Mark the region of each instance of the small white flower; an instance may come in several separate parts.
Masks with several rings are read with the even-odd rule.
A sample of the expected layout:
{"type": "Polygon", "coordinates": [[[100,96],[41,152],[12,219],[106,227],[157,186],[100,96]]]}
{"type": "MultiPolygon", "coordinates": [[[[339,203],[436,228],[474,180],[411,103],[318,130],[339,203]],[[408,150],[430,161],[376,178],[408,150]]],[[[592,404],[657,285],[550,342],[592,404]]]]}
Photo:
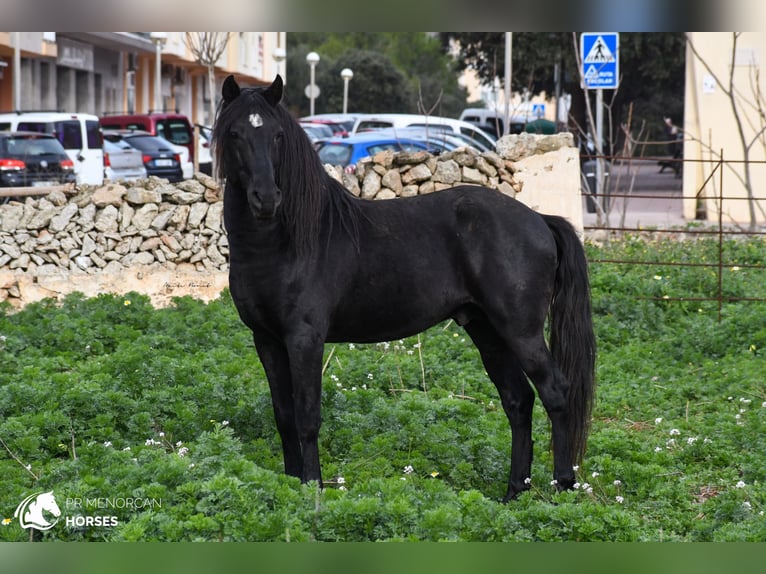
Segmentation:
{"type": "Polygon", "coordinates": [[[555,479],[553,479],[550,484],[553,486],[554,486],[558,485],[558,481],[555,479]]]}
{"type": "Polygon", "coordinates": [[[196,467],[195,463],[190,463],[188,466],[189,469],[192,469],[196,467]]]}
{"type": "Polygon", "coordinates": [[[357,389],[357,387],[356,386],[352,386],[351,389],[351,391],[356,391],[357,389]]]}
{"type": "Polygon", "coordinates": [[[108,448],[113,446],[113,443],[110,441],[105,441],[103,444],[103,446],[108,448]]]}
{"type": "Polygon", "coordinates": [[[579,471],[579,465],[575,465],[574,467],[573,465],[573,471],[575,472],[579,471]]]}
{"type": "Polygon", "coordinates": [[[189,450],[188,447],[182,447],[177,451],[178,456],[183,457],[187,454],[188,454],[189,450]]]}
{"type": "Polygon", "coordinates": [[[159,437],[163,438],[165,435],[165,433],[163,432],[159,432],[159,437]]]}
{"type": "Polygon", "coordinates": [[[221,422],[221,426],[224,427],[228,426],[230,424],[228,420],[224,420],[221,422]]]}
{"type": "Polygon", "coordinates": [[[345,491],[347,491],[347,487],[343,485],[342,485],[340,486],[339,486],[338,490],[345,491]]]}
{"type": "Polygon", "coordinates": [[[374,375],[372,373],[368,373],[367,375],[367,379],[369,380],[373,380],[374,379],[374,375]]]}
{"type": "Polygon", "coordinates": [[[337,479],[337,483],[342,485],[343,484],[346,482],[344,477],[343,476],[339,476],[337,479]]]}
{"type": "Polygon", "coordinates": [[[617,479],[618,480],[614,480],[613,485],[617,487],[621,486],[622,483],[621,480],[617,479]]]}
{"type": "Polygon", "coordinates": [[[747,405],[751,403],[751,399],[747,399],[743,397],[739,399],[741,403],[747,405]]]}
{"type": "Polygon", "coordinates": [[[582,489],[586,491],[592,490],[591,486],[588,482],[582,484],[582,489]]]}
{"type": "Polygon", "coordinates": [[[761,406],[762,408],[766,408],[766,401],[764,401],[761,406]]]}
{"type": "Polygon", "coordinates": [[[706,437],[703,441],[703,444],[712,444],[713,441],[711,439],[707,438],[706,437]]]}
{"type": "Polygon", "coordinates": [[[348,349],[350,350],[354,350],[356,348],[353,342],[348,344],[348,349]]]}
{"type": "Polygon", "coordinates": [[[181,447],[183,445],[182,441],[177,441],[176,445],[174,446],[178,447],[181,447]]]}
{"type": "Polygon", "coordinates": [[[575,482],[573,485],[573,487],[575,490],[579,489],[581,485],[580,484],[579,482],[575,482]]]}
{"type": "Polygon", "coordinates": [[[404,467],[403,472],[408,475],[413,473],[414,472],[414,468],[410,465],[408,465],[404,467]]]}
{"type": "Polygon", "coordinates": [[[746,485],[745,482],[740,480],[736,483],[735,487],[739,489],[740,488],[745,488],[746,485]]]}
{"type": "Polygon", "coordinates": [[[742,504],[742,505],[745,509],[750,510],[752,507],[750,502],[748,501],[744,501],[742,504]]]}
{"type": "Polygon", "coordinates": [[[413,345],[414,350],[415,349],[419,349],[421,346],[421,344],[419,343],[417,343],[413,345]]]}
{"type": "Polygon", "coordinates": [[[596,478],[601,475],[600,474],[600,473],[596,471],[595,470],[592,474],[592,478],[596,478]]]}
{"type": "Polygon", "coordinates": [[[338,375],[332,374],[330,375],[330,379],[334,381],[338,381],[339,380],[337,376],[338,375]]]}
{"type": "Polygon", "coordinates": [[[126,447],[122,449],[123,452],[127,452],[131,450],[131,448],[130,447],[126,447]]]}
{"type": "Polygon", "coordinates": [[[698,437],[690,437],[688,438],[687,439],[687,444],[690,445],[694,444],[698,439],[698,437]]]}
{"type": "Polygon", "coordinates": [[[587,487],[589,488],[584,488],[585,492],[590,495],[594,494],[593,493],[593,488],[591,487],[587,487]]]}
{"type": "Polygon", "coordinates": [[[659,418],[656,418],[654,422],[656,423],[654,424],[659,424],[661,423],[663,419],[661,417],[657,417],[659,418]]]}
{"type": "Polygon", "coordinates": [[[672,436],[677,436],[681,434],[679,429],[673,428],[675,429],[671,429],[669,433],[672,436]]]}
{"type": "Polygon", "coordinates": [[[663,449],[662,448],[658,446],[659,447],[655,447],[654,452],[662,452],[663,449]]]}
{"type": "Polygon", "coordinates": [[[526,477],[524,481],[524,484],[528,485],[532,482],[530,477],[526,477]]]}
{"type": "Polygon", "coordinates": [[[415,353],[412,350],[408,350],[407,353],[408,355],[412,355],[415,353]]]}
{"type": "Polygon", "coordinates": [[[662,280],[662,276],[658,275],[653,276],[654,280],[662,280]]]}
{"type": "Polygon", "coordinates": [[[336,382],[336,387],[338,388],[342,388],[342,383],[338,382],[337,384],[336,382]]]}
{"type": "Polygon", "coordinates": [[[32,466],[30,465],[32,464],[27,464],[25,467],[27,471],[31,471],[32,466]]]}
{"type": "Polygon", "coordinates": [[[624,499],[623,497],[618,495],[618,496],[615,497],[616,502],[623,505],[624,499]]]}

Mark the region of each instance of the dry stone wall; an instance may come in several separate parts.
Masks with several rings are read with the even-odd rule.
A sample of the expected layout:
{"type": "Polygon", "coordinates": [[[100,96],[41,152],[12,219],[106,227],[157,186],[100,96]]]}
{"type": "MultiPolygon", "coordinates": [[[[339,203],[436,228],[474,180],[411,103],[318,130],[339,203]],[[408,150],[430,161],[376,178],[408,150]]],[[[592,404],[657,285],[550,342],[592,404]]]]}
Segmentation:
{"type": "MultiPolygon", "coordinates": [[[[215,298],[225,286],[228,263],[228,243],[222,220],[223,205],[221,190],[214,179],[198,172],[193,179],[174,184],[154,177],[128,184],[112,183],[100,187],[82,186],[69,195],[56,191],[44,197],[11,202],[0,206],[0,302],[8,300],[14,307],[46,297],[60,297],[74,290],[93,295],[106,291],[122,293],[134,290],[149,294],[155,303],[163,304],[172,296],[190,294],[205,299],[215,298]]],[[[326,170],[357,196],[374,201],[431,193],[460,184],[486,185],[523,200],[524,188],[531,183],[516,177],[517,162],[527,157],[572,147],[571,135],[543,136],[522,135],[502,138],[497,151],[481,153],[464,148],[436,156],[423,152],[407,153],[382,152],[356,165],[350,172],[326,165],[326,170]]]]}

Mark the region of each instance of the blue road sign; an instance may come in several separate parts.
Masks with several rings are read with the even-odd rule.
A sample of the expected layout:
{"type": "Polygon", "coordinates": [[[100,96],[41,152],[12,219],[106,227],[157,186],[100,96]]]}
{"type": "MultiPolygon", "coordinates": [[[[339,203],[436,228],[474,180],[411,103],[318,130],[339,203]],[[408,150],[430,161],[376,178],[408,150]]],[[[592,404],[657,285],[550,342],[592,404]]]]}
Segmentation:
{"type": "Polygon", "coordinates": [[[536,118],[538,119],[544,117],[545,113],[545,104],[539,103],[532,105],[532,115],[536,118]]]}
{"type": "Polygon", "coordinates": [[[619,80],[619,33],[582,33],[580,45],[582,60],[582,68],[585,86],[590,89],[617,89],[619,80]]]}

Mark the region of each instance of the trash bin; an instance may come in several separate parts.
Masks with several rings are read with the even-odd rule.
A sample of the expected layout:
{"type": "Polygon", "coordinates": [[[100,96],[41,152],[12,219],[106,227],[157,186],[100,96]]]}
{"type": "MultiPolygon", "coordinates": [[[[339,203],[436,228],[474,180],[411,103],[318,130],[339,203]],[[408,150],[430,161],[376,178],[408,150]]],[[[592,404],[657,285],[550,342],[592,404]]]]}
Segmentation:
{"type": "Polygon", "coordinates": [[[586,196],[586,208],[588,213],[596,213],[597,211],[595,202],[592,194],[596,192],[597,187],[596,184],[597,162],[596,160],[587,160],[581,163],[581,169],[584,176],[586,187],[582,190],[586,196]]]}

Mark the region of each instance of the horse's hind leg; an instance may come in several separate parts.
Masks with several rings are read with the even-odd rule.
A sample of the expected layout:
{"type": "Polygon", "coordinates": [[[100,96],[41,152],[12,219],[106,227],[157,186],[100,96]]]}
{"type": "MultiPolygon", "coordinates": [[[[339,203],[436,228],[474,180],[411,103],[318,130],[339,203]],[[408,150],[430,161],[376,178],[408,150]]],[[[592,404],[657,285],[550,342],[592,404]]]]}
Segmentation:
{"type": "MultiPolygon", "coordinates": [[[[572,441],[569,430],[569,417],[571,416],[568,404],[568,396],[570,384],[556,365],[551,354],[546,345],[541,328],[539,334],[527,336],[511,335],[508,340],[524,371],[534,385],[551,421],[554,462],[554,476],[559,490],[571,489],[575,481],[573,463],[574,458],[572,441]]],[[[522,328],[518,332],[524,332],[522,328]]]]}
{"type": "Polygon", "coordinates": [[[533,452],[532,429],[532,413],[535,396],[517,359],[487,320],[482,317],[469,322],[465,328],[478,348],[484,365],[490,378],[498,389],[502,404],[510,423],[512,434],[511,463],[507,492],[504,498],[505,502],[515,498],[522,492],[530,488],[529,482],[533,452]]]}

